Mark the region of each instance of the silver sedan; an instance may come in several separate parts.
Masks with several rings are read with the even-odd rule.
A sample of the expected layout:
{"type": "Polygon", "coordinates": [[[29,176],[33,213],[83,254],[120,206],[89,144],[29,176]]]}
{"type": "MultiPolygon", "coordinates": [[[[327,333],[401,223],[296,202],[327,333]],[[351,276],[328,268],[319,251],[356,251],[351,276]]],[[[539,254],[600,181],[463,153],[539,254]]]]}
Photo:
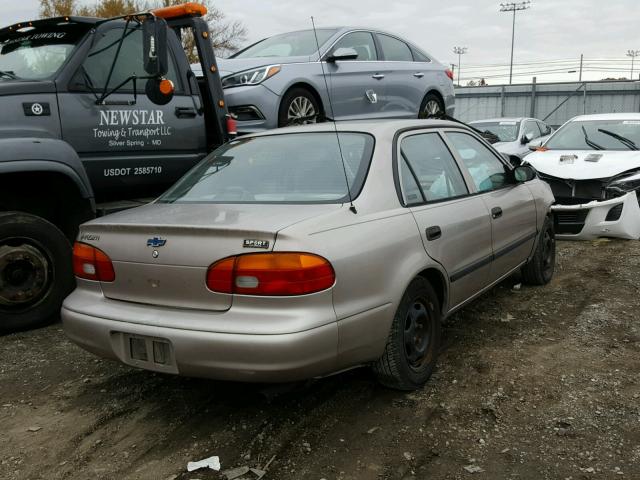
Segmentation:
{"type": "Polygon", "coordinates": [[[401,389],[416,389],[427,381],[436,363],[442,320],[519,269],[528,283],[542,285],[553,276],[555,256],[554,232],[550,212],[553,197],[547,184],[539,180],[530,166],[513,167],[473,131],[461,124],[439,120],[340,123],[336,132],[332,124],[282,129],[238,139],[213,152],[154,203],[83,224],[73,251],[77,288],[64,302],[62,315],[65,331],[72,340],[92,353],[153,371],[240,381],[288,381],[320,376],[363,365],[372,365],[382,384],[401,389]]]}

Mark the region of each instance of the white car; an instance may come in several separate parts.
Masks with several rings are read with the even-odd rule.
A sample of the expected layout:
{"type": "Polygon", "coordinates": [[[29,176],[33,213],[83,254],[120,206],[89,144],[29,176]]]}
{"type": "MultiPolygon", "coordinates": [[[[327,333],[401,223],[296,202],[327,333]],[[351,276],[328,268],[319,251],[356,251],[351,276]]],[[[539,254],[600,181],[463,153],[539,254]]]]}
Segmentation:
{"type": "Polygon", "coordinates": [[[483,132],[488,132],[498,137],[499,141],[493,144],[493,147],[501,153],[505,154],[511,157],[515,156],[522,159],[530,153],[528,143],[535,140],[543,142],[553,132],[552,128],[543,121],[532,118],[518,117],[516,118],[499,118],[473,121],[468,124],[483,132]]]}
{"type": "Polygon", "coordinates": [[[526,157],[526,162],[532,165],[543,179],[550,184],[557,203],[553,207],[557,221],[556,232],[558,238],[567,239],[587,240],[602,237],[616,237],[637,240],[640,236],[640,150],[640,113],[621,113],[577,116],[567,122],[534,152],[526,157]]]}

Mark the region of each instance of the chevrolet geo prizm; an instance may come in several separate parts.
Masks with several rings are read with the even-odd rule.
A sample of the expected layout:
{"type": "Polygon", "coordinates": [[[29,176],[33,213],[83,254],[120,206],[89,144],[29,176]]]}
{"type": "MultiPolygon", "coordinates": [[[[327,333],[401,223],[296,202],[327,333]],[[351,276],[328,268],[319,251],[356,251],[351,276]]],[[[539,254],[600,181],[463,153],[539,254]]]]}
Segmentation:
{"type": "Polygon", "coordinates": [[[371,365],[382,384],[401,389],[416,389],[427,381],[436,363],[442,319],[519,269],[528,283],[541,285],[551,281],[555,259],[554,225],[549,211],[554,199],[547,184],[539,180],[529,165],[514,168],[477,134],[459,123],[437,120],[366,121],[331,124],[288,128],[240,138],[214,151],[154,203],[84,223],[73,251],[77,288],[65,301],[62,312],[65,331],[72,340],[90,352],[130,365],[160,372],[241,381],[290,381],[325,375],[358,366],[371,365]]]}

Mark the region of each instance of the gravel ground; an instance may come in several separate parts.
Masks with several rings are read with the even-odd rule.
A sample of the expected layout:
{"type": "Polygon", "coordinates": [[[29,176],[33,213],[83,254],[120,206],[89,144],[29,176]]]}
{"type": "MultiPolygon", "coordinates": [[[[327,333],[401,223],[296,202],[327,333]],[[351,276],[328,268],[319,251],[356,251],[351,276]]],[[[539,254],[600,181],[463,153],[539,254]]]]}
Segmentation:
{"type": "MultiPolygon", "coordinates": [[[[366,368],[304,384],[279,386],[233,384],[152,374],[93,357],[66,341],[59,323],[44,329],[0,337],[0,479],[225,479],[212,470],[186,471],[188,461],[219,455],[223,470],[243,466],[266,469],[265,479],[289,480],[382,479],[640,479],[640,241],[603,241],[559,244],[557,275],[549,286],[512,288],[519,280],[511,279],[445,322],[443,350],[434,376],[422,390],[408,394],[379,388],[366,368]]],[[[258,478],[251,472],[242,478],[258,478]]]]}

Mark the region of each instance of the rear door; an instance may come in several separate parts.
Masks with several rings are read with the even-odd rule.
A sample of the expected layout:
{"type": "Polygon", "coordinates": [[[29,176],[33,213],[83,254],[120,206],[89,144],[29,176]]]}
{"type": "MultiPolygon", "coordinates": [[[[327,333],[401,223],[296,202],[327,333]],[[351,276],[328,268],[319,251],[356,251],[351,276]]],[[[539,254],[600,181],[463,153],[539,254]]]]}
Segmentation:
{"type": "MultiPolygon", "coordinates": [[[[172,100],[163,106],[154,105],[144,93],[145,80],[137,80],[134,98],[134,82],[126,80],[133,75],[144,76],[142,48],[142,33],[140,29],[129,27],[111,74],[112,65],[124,30],[122,25],[105,25],[96,33],[92,47],[72,78],[67,90],[59,94],[60,113],[63,139],[72,145],[82,159],[93,186],[99,196],[102,192],[127,189],[133,195],[142,195],[146,187],[162,188],[171,184],[207,152],[203,117],[196,110],[194,100],[189,93],[186,76],[182,79],[172,54],[170,56],[168,78],[174,82],[175,94],[172,100]],[[115,93],[108,96],[103,104],[98,104],[97,99],[105,90],[117,89],[115,93]]],[[[175,36],[169,35],[169,41],[173,48],[181,48],[175,36]]]]}
{"type": "Polygon", "coordinates": [[[355,31],[346,34],[335,43],[330,52],[334,51],[339,48],[350,48],[358,52],[358,57],[354,60],[339,61],[325,64],[329,75],[332,96],[334,116],[339,119],[372,118],[378,117],[385,93],[385,74],[379,71],[380,64],[376,47],[373,36],[369,31],[355,31]]]}
{"type": "Polygon", "coordinates": [[[463,166],[467,178],[478,198],[484,202],[491,218],[493,262],[490,277],[494,281],[504,276],[522,264],[531,253],[537,232],[536,210],[534,197],[526,184],[517,183],[512,178],[509,167],[502,161],[499,155],[470,133],[459,131],[447,131],[446,136],[449,144],[463,166]]]}
{"type": "Polygon", "coordinates": [[[398,167],[403,203],[411,209],[421,234],[424,246],[429,256],[441,264],[447,272],[450,281],[449,304],[454,307],[471,297],[487,285],[491,267],[492,248],[491,243],[491,224],[486,205],[481,198],[472,195],[454,158],[438,132],[432,130],[406,133],[398,141],[398,167]]]}
{"type": "Polygon", "coordinates": [[[417,118],[419,108],[426,91],[426,83],[430,76],[431,66],[424,62],[415,62],[411,48],[404,42],[387,34],[377,33],[376,36],[382,55],[386,89],[383,110],[383,116],[403,118],[417,118]]]}

